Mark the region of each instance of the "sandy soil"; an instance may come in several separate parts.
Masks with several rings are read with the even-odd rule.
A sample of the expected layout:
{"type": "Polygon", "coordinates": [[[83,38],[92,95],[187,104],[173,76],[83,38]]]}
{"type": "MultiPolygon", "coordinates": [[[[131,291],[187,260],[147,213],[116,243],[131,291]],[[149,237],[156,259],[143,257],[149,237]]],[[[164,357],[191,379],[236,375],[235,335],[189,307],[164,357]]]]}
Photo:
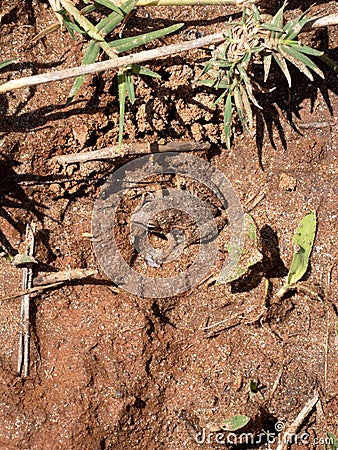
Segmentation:
{"type": "MultiPolygon", "coordinates": [[[[102,148],[118,140],[118,106],[115,74],[109,73],[88,77],[77,99],[69,106],[64,106],[72,80],[12,92],[0,97],[0,241],[14,252],[23,250],[26,223],[37,223],[36,250],[39,274],[73,268],[95,268],[100,274],[87,282],[71,282],[33,297],[31,311],[31,364],[29,377],[25,380],[16,373],[20,319],[20,298],[7,298],[21,287],[21,270],[1,258],[0,363],[0,449],[169,449],[226,448],[208,433],[230,416],[243,413],[252,419],[245,430],[257,436],[263,430],[272,433],[292,423],[317,390],[321,398],[300,426],[298,438],[307,433],[305,440],[292,445],[291,449],[315,448],[328,431],[338,436],[337,369],[337,177],[337,76],[327,70],[325,81],[316,78],[313,84],[296,71],[292,73],[295,84],[289,92],[282,76],[276,71],[271,82],[279,85],[278,91],[258,97],[264,109],[256,112],[256,130],[253,137],[236,127],[232,150],[227,150],[222,140],[222,110],[213,106],[214,94],[192,84],[207,53],[201,50],[151,63],[149,67],[163,75],[161,80],[139,78],[136,85],[137,103],[127,106],[124,142],[206,141],[212,144],[210,151],[196,154],[221,170],[230,181],[245,209],[250,209],[250,198],[264,193],[264,198],[250,211],[260,231],[264,263],[241,283],[230,285],[211,284],[206,281],[182,295],[164,299],[142,299],[123,290],[116,294],[98,265],[89,238],[82,233],[90,233],[93,204],[114,165],[102,161],[61,167],[51,163],[52,156],[102,148]],[[282,284],[293,255],[292,236],[302,217],[313,208],[318,212],[318,229],[310,266],[304,282],[310,290],[322,296],[294,293],[281,300],[274,295],[282,284]],[[265,276],[272,283],[269,298],[265,300],[265,276]],[[249,380],[259,383],[257,393],[250,395],[249,380]]],[[[84,46],[83,38],[74,43],[66,31],[58,31],[33,45],[31,38],[55,20],[46,1],[21,2],[1,20],[0,37],[0,59],[15,58],[19,61],[1,72],[0,81],[80,64],[84,46]]],[[[187,23],[181,32],[162,40],[170,43],[219,30],[224,18],[235,13],[231,7],[151,8],[146,23],[151,29],[181,21],[187,23]]],[[[306,40],[338,61],[338,31],[335,27],[306,35],[306,40]]],[[[137,33],[144,29],[144,10],[130,17],[127,29],[137,33]]],[[[311,1],[288,2],[291,16],[310,6],[311,1]]],[[[331,11],[338,12],[336,2],[319,2],[331,11]]],[[[134,207],[138,197],[127,199],[124,207],[134,207]]],[[[3,1],[0,7],[4,11],[16,2],[3,1]]],[[[266,443],[237,448],[268,448],[266,443]]],[[[178,265],[177,261],[168,266],[168,273],[178,265]]]]}

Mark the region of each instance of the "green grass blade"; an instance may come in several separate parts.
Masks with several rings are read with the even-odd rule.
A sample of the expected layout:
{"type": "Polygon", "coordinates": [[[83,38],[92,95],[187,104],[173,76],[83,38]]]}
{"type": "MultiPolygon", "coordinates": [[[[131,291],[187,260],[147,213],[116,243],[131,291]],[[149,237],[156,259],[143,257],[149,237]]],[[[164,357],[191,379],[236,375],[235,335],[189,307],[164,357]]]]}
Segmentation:
{"type": "MultiPolygon", "coordinates": [[[[100,47],[99,46],[95,41],[91,41],[89,44],[82,61],[82,65],[87,65],[92,63],[96,60],[98,56],[100,51],[100,47]]],[[[86,77],[87,76],[80,76],[75,79],[75,80],[71,89],[68,95],[67,102],[66,104],[69,105],[72,101],[78,92],[86,77]]]]}
{"type": "Polygon", "coordinates": [[[135,74],[148,76],[159,79],[161,78],[161,75],[145,67],[135,64],[133,64],[132,67],[132,73],[135,74]]]}
{"type": "Polygon", "coordinates": [[[245,111],[241,92],[239,88],[240,87],[235,87],[233,93],[234,101],[235,105],[238,115],[240,121],[244,129],[247,130],[247,122],[245,116],[245,111]]]}
{"type": "Polygon", "coordinates": [[[290,285],[297,283],[302,278],[306,271],[309,263],[309,260],[315,238],[317,225],[316,224],[316,211],[312,210],[310,214],[306,215],[302,220],[294,235],[293,242],[295,250],[292,261],[287,280],[287,284],[290,285]]]}
{"type": "Polygon", "coordinates": [[[232,103],[232,93],[233,92],[229,91],[227,97],[224,108],[224,131],[227,148],[230,149],[231,143],[231,134],[232,114],[233,110],[232,103]]]}
{"type": "Polygon", "coordinates": [[[319,56],[319,59],[329,67],[336,73],[338,73],[338,64],[326,55],[324,54],[321,56],[319,56]]]}
{"type": "Polygon", "coordinates": [[[100,21],[96,26],[97,31],[102,32],[103,35],[107,35],[117,27],[123,20],[125,16],[131,12],[135,5],[135,0],[128,0],[119,6],[120,13],[113,12],[105,18],[100,21]]]}
{"type": "Polygon", "coordinates": [[[321,56],[325,53],[322,51],[321,51],[314,49],[311,47],[301,44],[297,41],[291,40],[285,40],[287,41],[283,41],[283,44],[288,46],[296,48],[296,50],[300,51],[300,52],[314,56],[321,56]]]}
{"type": "Polygon", "coordinates": [[[310,71],[305,64],[291,56],[289,53],[285,52],[282,46],[278,46],[278,49],[280,53],[283,57],[289,61],[300,71],[312,81],[314,80],[312,73],[310,71]]]}
{"type": "Polygon", "coordinates": [[[60,0],[63,7],[73,18],[81,28],[84,31],[93,39],[100,42],[104,40],[102,36],[98,33],[94,25],[85,17],[81,13],[74,5],[70,0],[60,0]]]}
{"type": "Polygon", "coordinates": [[[131,71],[132,70],[128,70],[125,75],[126,88],[130,101],[130,102],[132,105],[134,104],[136,99],[135,95],[135,91],[133,79],[131,71]]]}
{"type": "MultiPolygon", "coordinates": [[[[270,22],[272,26],[277,28],[279,29],[283,28],[283,23],[284,11],[286,4],[286,2],[284,2],[284,3],[280,9],[277,12],[270,22]]],[[[278,32],[272,31],[271,34],[271,39],[274,40],[280,33],[278,32]]]]}
{"type": "Polygon", "coordinates": [[[253,116],[252,109],[250,103],[245,87],[241,84],[240,83],[240,88],[243,104],[245,111],[246,116],[249,127],[249,129],[252,129],[253,127],[253,116]]]}
{"type": "Polygon", "coordinates": [[[278,33],[280,33],[284,34],[284,29],[276,26],[271,23],[264,23],[260,25],[260,28],[263,29],[271,31],[278,33]]]}
{"type": "Polygon", "coordinates": [[[284,26],[284,31],[286,32],[285,39],[294,40],[298,35],[306,24],[307,23],[312,20],[312,17],[304,18],[303,19],[303,15],[294,20],[294,21],[290,22],[284,26]]]}
{"type": "MultiPolygon", "coordinates": [[[[217,82],[217,80],[200,80],[195,82],[196,85],[206,86],[207,87],[214,88],[217,82]]],[[[228,83],[221,81],[218,86],[221,89],[229,89],[229,87],[230,87],[228,83]]],[[[219,99],[217,99],[215,103],[214,101],[214,104],[218,104],[217,103],[219,99]]],[[[226,92],[225,92],[222,98],[226,95],[226,92]]]]}
{"type": "Polygon", "coordinates": [[[325,77],[323,73],[318,67],[311,59],[301,52],[300,52],[294,47],[287,46],[281,45],[280,47],[290,56],[296,60],[300,62],[312,70],[316,73],[322,78],[324,79],[325,77]]]}
{"type": "Polygon", "coordinates": [[[119,108],[119,129],[118,142],[119,148],[121,148],[123,135],[124,125],[125,110],[126,98],[127,90],[126,73],[124,72],[119,72],[117,75],[118,88],[119,108]]]}
{"type": "Polygon", "coordinates": [[[101,5],[105,6],[118,14],[119,14],[123,16],[123,13],[119,7],[111,1],[109,0],[95,0],[95,3],[97,3],[101,5]]]}
{"type": "Polygon", "coordinates": [[[273,53],[273,55],[274,59],[280,68],[287,80],[289,88],[290,87],[291,87],[292,82],[290,73],[284,57],[281,55],[276,54],[278,53],[273,53]]]}
{"type": "Polygon", "coordinates": [[[180,23],[165,28],[160,30],[158,30],[140,35],[134,36],[113,41],[109,43],[109,46],[114,47],[117,52],[120,53],[130,50],[145,44],[155,39],[160,38],[166,35],[174,32],[181,28],[185,24],[180,23]]]}
{"type": "Polygon", "coordinates": [[[248,96],[253,104],[260,109],[262,109],[260,105],[258,103],[253,94],[252,84],[248,75],[244,68],[240,65],[237,66],[237,67],[243,81],[244,81],[246,89],[248,96]]]}
{"type": "Polygon", "coordinates": [[[11,64],[15,61],[14,59],[10,59],[8,60],[7,60],[0,62],[0,70],[11,64]]]}

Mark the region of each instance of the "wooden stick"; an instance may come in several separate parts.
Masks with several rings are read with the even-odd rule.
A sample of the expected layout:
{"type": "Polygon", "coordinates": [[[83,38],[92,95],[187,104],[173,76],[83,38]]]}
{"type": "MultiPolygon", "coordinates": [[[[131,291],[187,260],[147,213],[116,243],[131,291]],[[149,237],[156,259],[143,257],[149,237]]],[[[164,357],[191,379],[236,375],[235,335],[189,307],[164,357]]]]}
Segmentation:
{"type": "MultiPolygon", "coordinates": [[[[319,399],[319,395],[316,391],[314,397],[309,400],[306,404],[293,422],[287,427],[283,433],[284,437],[290,436],[294,436],[298,431],[300,427],[318,401],[319,399]]],[[[282,435],[282,442],[279,443],[276,450],[287,450],[289,444],[289,440],[284,438],[284,440],[282,435]]]]}
{"type": "Polygon", "coordinates": [[[119,145],[112,145],[99,150],[66,155],[57,156],[53,157],[52,161],[55,161],[61,165],[65,165],[75,163],[80,163],[99,160],[115,160],[128,155],[138,155],[161,152],[178,152],[201,151],[210,149],[210,143],[201,143],[180,141],[178,142],[171,142],[163,145],[156,143],[145,143],[123,144],[119,150],[119,145]]]}
{"type": "Polygon", "coordinates": [[[92,74],[108,70],[115,70],[133,64],[156,59],[174,54],[179,53],[213,44],[224,42],[224,37],[222,33],[217,34],[209,35],[198,39],[144,51],[138,53],[111,59],[106,61],[98,62],[73,68],[41,74],[10,81],[0,85],[0,94],[13,90],[25,87],[57,81],[84,75],[92,74]]]}
{"type": "MultiPolygon", "coordinates": [[[[44,276],[39,276],[34,279],[34,287],[20,291],[11,293],[11,295],[2,297],[0,299],[2,301],[11,299],[28,294],[32,294],[53,288],[71,281],[81,280],[87,278],[98,275],[98,271],[94,269],[71,269],[66,271],[58,272],[44,276]]],[[[113,287],[117,293],[118,292],[118,288],[113,287]]]]}
{"type": "MultiPolygon", "coordinates": [[[[30,342],[30,293],[25,293],[22,297],[21,305],[20,322],[19,350],[18,353],[18,374],[23,374],[26,378],[29,374],[29,364],[30,342]]],[[[27,245],[27,256],[33,256],[35,243],[35,233],[36,227],[34,223],[27,225],[26,233],[27,245]]],[[[24,267],[22,274],[22,287],[23,291],[31,290],[33,278],[33,269],[31,265],[30,267],[24,267]]]]}
{"type": "MultiPolygon", "coordinates": [[[[0,85],[0,94],[17,89],[72,78],[79,76],[91,74],[109,70],[114,70],[134,64],[152,60],[179,53],[211,45],[220,43],[224,41],[224,37],[223,33],[217,33],[215,34],[206,36],[198,39],[144,51],[122,57],[117,57],[109,60],[52,72],[48,72],[43,74],[20,78],[16,80],[12,80],[0,85]]],[[[338,14],[333,14],[319,19],[315,19],[306,29],[305,28],[301,31],[309,31],[313,29],[329,25],[338,25],[338,14]]],[[[230,22],[227,26],[231,26],[230,22]]]]}

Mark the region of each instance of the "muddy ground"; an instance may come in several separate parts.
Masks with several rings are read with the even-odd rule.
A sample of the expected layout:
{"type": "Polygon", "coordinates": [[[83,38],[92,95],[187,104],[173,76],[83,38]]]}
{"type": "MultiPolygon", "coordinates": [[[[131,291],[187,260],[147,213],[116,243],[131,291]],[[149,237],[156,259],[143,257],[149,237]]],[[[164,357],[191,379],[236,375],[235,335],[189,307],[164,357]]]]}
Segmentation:
{"type": "MultiPolygon", "coordinates": [[[[259,271],[237,285],[215,285],[205,281],[185,294],[165,299],[142,299],[125,291],[115,292],[98,266],[90,241],[92,207],[101,187],[115,166],[104,161],[60,167],[50,162],[53,156],[101,148],[117,141],[118,111],[115,74],[111,73],[89,76],[77,99],[68,108],[64,105],[73,80],[23,89],[0,96],[1,165],[0,198],[0,242],[13,253],[24,250],[25,225],[33,220],[37,225],[36,257],[40,273],[78,268],[99,268],[100,276],[86,282],[75,282],[38,294],[32,299],[30,373],[25,380],[16,371],[20,322],[20,298],[7,298],[21,287],[21,270],[1,258],[0,361],[0,449],[169,449],[226,448],[208,433],[230,416],[244,414],[252,418],[245,430],[249,433],[274,432],[290,425],[317,391],[320,399],[300,424],[296,448],[324,448],[319,440],[329,432],[338,435],[337,366],[337,191],[337,76],[325,68],[326,80],[315,78],[314,84],[294,70],[291,92],[277,70],[270,81],[278,86],[277,92],[258,97],[264,109],[256,112],[256,129],[253,137],[234,126],[235,138],[230,151],[222,141],[222,109],[213,106],[214,94],[192,84],[207,53],[200,50],[150,63],[149,67],[163,75],[161,80],[138,79],[136,104],[127,106],[124,142],[206,141],[212,144],[210,151],[197,154],[224,172],[247,211],[254,196],[261,195],[261,201],[250,211],[259,228],[265,257],[259,271]],[[282,284],[293,255],[292,236],[302,217],[313,208],[318,212],[318,229],[309,269],[304,278],[311,295],[295,292],[280,300],[274,295],[282,284]],[[272,282],[272,293],[266,301],[264,276],[272,282]],[[250,395],[249,380],[258,384],[257,392],[250,395]]],[[[64,29],[32,45],[32,38],[55,20],[47,1],[21,2],[2,18],[0,33],[0,59],[17,58],[17,62],[1,72],[0,81],[41,73],[55,67],[59,69],[80,64],[84,46],[82,37],[75,43],[64,29]]],[[[186,26],[175,35],[163,39],[161,43],[171,43],[220,30],[223,20],[237,12],[232,7],[148,8],[131,16],[126,29],[138,33],[146,27],[153,29],[184,21],[186,26]]],[[[310,33],[304,40],[338,60],[338,29],[334,27],[310,33]]],[[[294,16],[313,2],[289,2],[289,16],[294,16]]],[[[328,7],[330,12],[338,12],[336,2],[322,2],[316,8],[328,7]]],[[[266,441],[240,448],[268,448],[266,441]]],[[[15,1],[2,1],[1,10],[7,11],[15,1]]]]}

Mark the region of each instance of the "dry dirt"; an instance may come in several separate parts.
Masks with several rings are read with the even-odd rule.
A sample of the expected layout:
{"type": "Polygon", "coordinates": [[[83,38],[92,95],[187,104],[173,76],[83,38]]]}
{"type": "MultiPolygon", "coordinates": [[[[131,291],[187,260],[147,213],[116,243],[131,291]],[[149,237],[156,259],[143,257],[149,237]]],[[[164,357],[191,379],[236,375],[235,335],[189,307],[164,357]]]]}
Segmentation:
{"type": "MultiPolygon", "coordinates": [[[[325,81],[316,78],[314,83],[293,71],[294,83],[290,93],[281,74],[273,74],[278,90],[259,98],[264,110],[256,112],[256,131],[253,137],[237,128],[230,152],[222,142],[222,116],[220,108],[213,106],[214,94],[191,85],[206,54],[201,50],[151,63],[150,67],[163,75],[161,80],[138,79],[134,106],[128,104],[124,140],[129,143],[186,140],[211,142],[211,151],[197,154],[219,168],[227,176],[244,206],[254,195],[266,194],[251,212],[260,230],[264,259],[259,272],[233,286],[203,283],[181,296],[156,300],[136,297],[122,290],[116,295],[103,274],[87,282],[73,282],[33,297],[31,311],[31,366],[27,380],[16,374],[21,298],[6,298],[21,287],[21,271],[2,258],[0,262],[1,295],[0,334],[0,449],[61,449],[169,449],[226,448],[212,436],[202,444],[203,434],[234,414],[245,414],[252,418],[246,431],[258,434],[263,430],[276,433],[276,422],[289,426],[317,390],[321,399],[300,425],[298,437],[309,432],[305,441],[292,445],[292,449],[325,448],[316,441],[330,432],[338,436],[337,363],[337,181],[337,76],[327,70],[325,81]],[[318,212],[318,231],[305,284],[323,298],[298,292],[278,301],[274,295],[283,282],[292,257],[292,235],[302,217],[313,208],[318,212]],[[266,303],[263,275],[272,282],[272,291],[266,303]],[[249,381],[258,382],[258,392],[250,396],[249,381]]],[[[105,162],[58,167],[51,164],[52,156],[105,147],[117,141],[118,109],[115,74],[107,73],[89,77],[76,100],[68,107],[64,106],[72,80],[12,92],[0,97],[0,194],[0,241],[13,252],[22,251],[26,224],[33,220],[37,225],[36,258],[39,262],[39,274],[73,268],[98,268],[89,237],[93,204],[113,166],[105,162]]],[[[17,58],[17,62],[1,72],[0,81],[80,64],[84,46],[82,38],[75,43],[63,29],[32,45],[32,38],[55,20],[48,3],[35,0],[20,3],[2,19],[0,31],[0,59],[17,58]]],[[[234,13],[231,7],[151,8],[145,25],[145,10],[131,17],[126,28],[136,33],[181,21],[187,24],[179,33],[162,41],[170,43],[219,30],[225,18],[234,13]]],[[[338,60],[338,28],[308,34],[306,40],[338,60]]],[[[313,3],[289,1],[289,15],[295,15],[313,3]]],[[[338,13],[337,3],[320,1],[321,6],[338,13]]],[[[0,10],[8,10],[15,1],[1,1],[0,10]]],[[[268,448],[266,442],[241,448],[268,448]]]]}

